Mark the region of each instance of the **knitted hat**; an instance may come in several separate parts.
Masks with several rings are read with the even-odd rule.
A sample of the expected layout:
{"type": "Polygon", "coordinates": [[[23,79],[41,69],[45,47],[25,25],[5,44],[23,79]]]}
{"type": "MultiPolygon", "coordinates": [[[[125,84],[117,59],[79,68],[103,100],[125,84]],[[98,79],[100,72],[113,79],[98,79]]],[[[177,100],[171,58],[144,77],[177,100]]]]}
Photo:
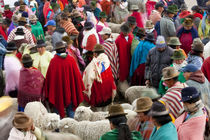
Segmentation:
{"type": "Polygon", "coordinates": [[[194,64],[189,64],[184,67],[179,70],[182,72],[195,72],[199,70],[194,64]]]}
{"type": "Polygon", "coordinates": [[[145,40],[147,40],[153,42],[155,41],[154,34],[152,33],[148,33],[146,36],[145,40]]]}
{"type": "Polygon", "coordinates": [[[145,26],[146,29],[150,29],[154,28],[154,24],[153,23],[151,20],[147,20],[145,26]]]}
{"type": "Polygon", "coordinates": [[[127,23],[130,24],[136,25],[136,18],[132,16],[129,16],[127,20],[127,23]]]}
{"type": "Polygon", "coordinates": [[[12,42],[9,42],[6,49],[7,49],[7,52],[12,52],[16,50],[17,50],[17,48],[15,42],[11,41],[12,42]]]}
{"type": "Polygon", "coordinates": [[[204,44],[202,42],[198,41],[193,41],[192,48],[192,50],[200,52],[203,52],[204,50],[204,44]]]}
{"type": "Polygon", "coordinates": [[[131,5],[131,10],[135,11],[133,10],[139,10],[139,9],[138,5],[131,5]]]}
{"type": "Polygon", "coordinates": [[[168,45],[180,46],[181,44],[181,43],[178,37],[170,37],[170,39],[168,43],[168,45]]]}
{"type": "Polygon", "coordinates": [[[124,112],[124,110],[120,104],[116,104],[114,105],[109,106],[109,110],[108,108],[109,112],[109,113],[107,117],[105,118],[110,118],[120,116],[124,116],[128,114],[124,112]]]}
{"type": "Polygon", "coordinates": [[[107,16],[105,12],[100,12],[99,15],[100,18],[107,18],[107,16]]]}
{"type": "Polygon", "coordinates": [[[179,76],[179,72],[173,67],[167,67],[163,69],[162,72],[163,77],[162,80],[164,81],[172,79],[179,76]]]}
{"type": "Polygon", "coordinates": [[[32,58],[29,54],[25,54],[24,56],[23,54],[22,61],[23,65],[25,63],[33,62],[32,58]]]}
{"type": "Polygon", "coordinates": [[[148,114],[148,115],[156,117],[155,116],[157,116],[157,117],[160,116],[169,115],[169,113],[166,109],[165,105],[158,101],[154,102],[151,108],[149,113],[148,114]]]}
{"type": "Polygon", "coordinates": [[[27,23],[26,18],[24,17],[20,17],[18,21],[18,22],[22,22],[27,23]]]}
{"type": "Polygon", "coordinates": [[[35,16],[37,15],[31,15],[29,18],[30,21],[37,21],[39,19],[35,16]]]}
{"type": "Polygon", "coordinates": [[[67,43],[67,45],[74,43],[73,42],[70,38],[69,36],[64,36],[63,35],[62,40],[67,43]]]}
{"type": "Polygon", "coordinates": [[[13,122],[13,126],[18,129],[26,129],[32,126],[33,124],[33,120],[27,116],[27,115],[22,112],[19,112],[15,114],[13,122]]]}
{"type": "Polygon", "coordinates": [[[36,45],[37,48],[46,47],[45,41],[43,40],[38,40],[37,43],[37,47],[36,45]]]}
{"type": "Polygon", "coordinates": [[[102,45],[98,44],[96,44],[93,50],[93,52],[97,52],[104,51],[104,47],[102,45]]]}
{"type": "Polygon", "coordinates": [[[126,33],[130,33],[131,31],[130,27],[125,23],[123,25],[122,24],[120,28],[121,32],[126,33]]]}
{"type": "Polygon", "coordinates": [[[94,26],[95,25],[91,22],[86,21],[84,24],[84,29],[89,30],[93,28],[94,26]]]}
{"type": "Polygon", "coordinates": [[[66,45],[61,41],[57,42],[56,42],[55,46],[55,50],[63,48],[66,48],[66,45]]]}
{"type": "Polygon", "coordinates": [[[103,29],[98,33],[101,35],[107,34],[111,34],[112,32],[110,28],[108,27],[103,27],[103,29]]]}
{"type": "Polygon", "coordinates": [[[165,40],[163,36],[158,36],[156,42],[156,47],[159,48],[163,48],[167,46],[165,40]]]}
{"type": "Polygon", "coordinates": [[[184,102],[189,101],[193,99],[197,98],[201,95],[200,94],[195,87],[185,87],[187,88],[183,88],[181,91],[182,100],[180,101],[184,102]]]}
{"type": "Polygon", "coordinates": [[[146,97],[141,97],[137,100],[136,105],[136,110],[135,110],[137,113],[149,111],[151,108],[153,103],[151,99],[152,98],[146,97]]]}
{"type": "Polygon", "coordinates": [[[184,23],[183,21],[183,26],[190,27],[194,26],[193,25],[193,22],[191,18],[185,18],[184,23]]]}
{"type": "Polygon", "coordinates": [[[179,50],[175,50],[172,57],[170,57],[174,60],[181,60],[185,59],[185,55],[184,55],[182,50],[178,49],[179,50]]]}

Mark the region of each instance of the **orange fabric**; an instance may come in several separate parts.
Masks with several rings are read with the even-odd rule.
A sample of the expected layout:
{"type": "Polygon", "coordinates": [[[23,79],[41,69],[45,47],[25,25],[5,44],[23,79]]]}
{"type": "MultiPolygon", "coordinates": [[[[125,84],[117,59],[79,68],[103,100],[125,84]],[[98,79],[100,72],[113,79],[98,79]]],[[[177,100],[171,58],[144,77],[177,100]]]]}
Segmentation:
{"type": "Polygon", "coordinates": [[[97,40],[94,34],[93,34],[89,36],[87,40],[87,43],[85,49],[89,51],[92,51],[94,47],[97,43],[97,40]]]}
{"type": "Polygon", "coordinates": [[[78,7],[82,8],[83,5],[87,5],[86,4],[85,0],[79,0],[78,7]]]}
{"type": "Polygon", "coordinates": [[[102,0],[100,3],[102,8],[102,11],[107,13],[105,14],[108,15],[110,14],[111,6],[111,2],[110,2],[106,0],[102,0]]]}
{"type": "Polygon", "coordinates": [[[59,0],[58,1],[58,3],[60,7],[60,10],[63,11],[64,9],[63,3],[59,0]]]}

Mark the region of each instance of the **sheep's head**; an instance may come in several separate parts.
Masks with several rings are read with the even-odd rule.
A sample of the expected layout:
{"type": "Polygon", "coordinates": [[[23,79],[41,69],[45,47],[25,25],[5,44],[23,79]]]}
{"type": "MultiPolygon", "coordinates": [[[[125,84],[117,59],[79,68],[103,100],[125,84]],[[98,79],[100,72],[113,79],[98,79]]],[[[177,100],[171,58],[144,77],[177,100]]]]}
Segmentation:
{"type": "Polygon", "coordinates": [[[90,121],[91,119],[92,113],[93,113],[91,109],[89,108],[91,107],[87,107],[81,106],[77,108],[75,112],[74,119],[78,121],[84,121],[85,120],[90,121]]]}
{"type": "Polygon", "coordinates": [[[51,130],[52,131],[58,128],[58,125],[60,120],[60,116],[55,113],[50,113],[46,114],[43,118],[43,121],[42,126],[43,124],[43,129],[47,130],[51,130]]]}
{"type": "Polygon", "coordinates": [[[62,132],[67,133],[68,132],[69,133],[73,133],[74,135],[74,131],[76,124],[77,126],[77,121],[71,118],[63,118],[63,119],[59,121],[59,123],[58,127],[61,133],[62,132]]]}

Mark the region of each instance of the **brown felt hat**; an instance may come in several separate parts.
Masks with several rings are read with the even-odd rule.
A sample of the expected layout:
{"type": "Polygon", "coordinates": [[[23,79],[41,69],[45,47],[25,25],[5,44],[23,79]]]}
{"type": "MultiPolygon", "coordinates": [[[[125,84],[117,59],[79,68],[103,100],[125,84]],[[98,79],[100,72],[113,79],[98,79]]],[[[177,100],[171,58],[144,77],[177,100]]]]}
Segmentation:
{"type": "Polygon", "coordinates": [[[32,126],[33,122],[33,120],[25,114],[23,112],[19,112],[15,114],[13,122],[12,122],[14,127],[18,129],[26,129],[32,126]]]}
{"type": "Polygon", "coordinates": [[[141,97],[137,100],[136,105],[136,112],[139,113],[149,111],[151,108],[153,103],[151,99],[152,98],[146,97],[141,97]]]}
{"type": "Polygon", "coordinates": [[[63,35],[62,40],[67,43],[67,45],[74,43],[73,42],[70,38],[69,36],[64,36],[63,35]]]}
{"type": "Polygon", "coordinates": [[[93,50],[93,52],[97,52],[104,51],[104,47],[102,45],[98,44],[96,44],[93,50]]]}
{"type": "Polygon", "coordinates": [[[193,40],[193,44],[190,46],[192,46],[192,50],[200,52],[203,52],[204,50],[204,45],[199,39],[196,38],[193,40]]]}
{"type": "Polygon", "coordinates": [[[108,108],[109,112],[109,113],[107,117],[105,118],[110,118],[118,116],[123,116],[128,114],[124,112],[124,110],[120,104],[116,104],[114,105],[109,106],[109,110],[108,108]]]}
{"type": "Polygon", "coordinates": [[[194,26],[193,25],[193,22],[191,18],[185,18],[184,23],[183,21],[183,26],[190,27],[194,26]]]}
{"type": "Polygon", "coordinates": [[[18,21],[19,22],[23,22],[27,23],[26,18],[24,17],[20,17],[18,21]]]}
{"type": "Polygon", "coordinates": [[[165,80],[169,80],[179,76],[179,72],[173,67],[167,67],[163,69],[162,72],[163,78],[162,78],[165,82],[165,80]]]}

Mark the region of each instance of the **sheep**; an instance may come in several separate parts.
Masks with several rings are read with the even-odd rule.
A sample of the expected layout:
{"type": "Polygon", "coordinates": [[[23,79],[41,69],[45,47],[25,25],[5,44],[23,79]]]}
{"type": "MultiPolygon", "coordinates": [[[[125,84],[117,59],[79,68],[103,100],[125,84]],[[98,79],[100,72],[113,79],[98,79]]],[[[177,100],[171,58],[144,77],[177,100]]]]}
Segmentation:
{"type": "Polygon", "coordinates": [[[114,41],[116,40],[119,35],[119,33],[112,33],[112,37],[114,41]]]}
{"type": "Polygon", "coordinates": [[[29,102],[25,107],[24,111],[26,115],[27,115],[33,119],[35,126],[39,127],[40,129],[42,126],[42,124],[43,120],[42,122],[44,115],[46,115],[48,113],[47,110],[41,102],[29,102]]]}
{"type": "Polygon", "coordinates": [[[102,120],[93,122],[87,121],[83,121],[79,122],[71,118],[63,118],[59,123],[59,128],[60,132],[70,133],[74,134],[78,136],[83,140],[97,140],[104,134],[109,131],[111,131],[110,126],[110,124],[108,120],[102,120]]]}
{"type": "Polygon", "coordinates": [[[66,133],[59,133],[46,131],[46,133],[44,130],[44,133],[47,139],[50,140],[82,140],[77,136],[72,134],[66,133]]]}
{"type": "Polygon", "coordinates": [[[112,23],[113,22],[109,22],[107,23],[109,27],[112,31],[112,33],[120,33],[122,31],[120,29],[121,25],[125,24],[124,23],[124,22],[120,24],[112,23]]]}
{"type": "Polygon", "coordinates": [[[132,110],[133,108],[134,107],[130,104],[128,103],[125,103],[121,104],[121,105],[125,111],[125,109],[129,110],[132,110]]]}
{"type": "Polygon", "coordinates": [[[44,130],[54,131],[58,128],[58,124],[60,120],[60,116],[55,113],[48,113],[43,116],[42,125],[41,123],[42,127],[40,127],[44,130]]]}
{"type": "Polygon", "coordinates": [[[128,114],[126,116],[127,120],[133,120],[137,115],[137,113],[131,110],[126,109],[126,110],[123,111],[128,114]]]}
{"type": "Polygon", "coordinates": [[[128,103],[133,103],[134,100],[140,97],[141,97],[141,93],[142,89],[146,88],[146,86],[133,86],[129,88],[125,91],[125,98],[130,102],[128,103]]]}
{"type": "Polygon", "coordinates": [[[74,119],[78,121],[86,121],[84,120],[89,121],[93,121],[104,120],[105,118],[108,114],[108,112],[93,112],[90,108],[90,107],[81,106],[77,108],[75,112],[74,119]]]}

